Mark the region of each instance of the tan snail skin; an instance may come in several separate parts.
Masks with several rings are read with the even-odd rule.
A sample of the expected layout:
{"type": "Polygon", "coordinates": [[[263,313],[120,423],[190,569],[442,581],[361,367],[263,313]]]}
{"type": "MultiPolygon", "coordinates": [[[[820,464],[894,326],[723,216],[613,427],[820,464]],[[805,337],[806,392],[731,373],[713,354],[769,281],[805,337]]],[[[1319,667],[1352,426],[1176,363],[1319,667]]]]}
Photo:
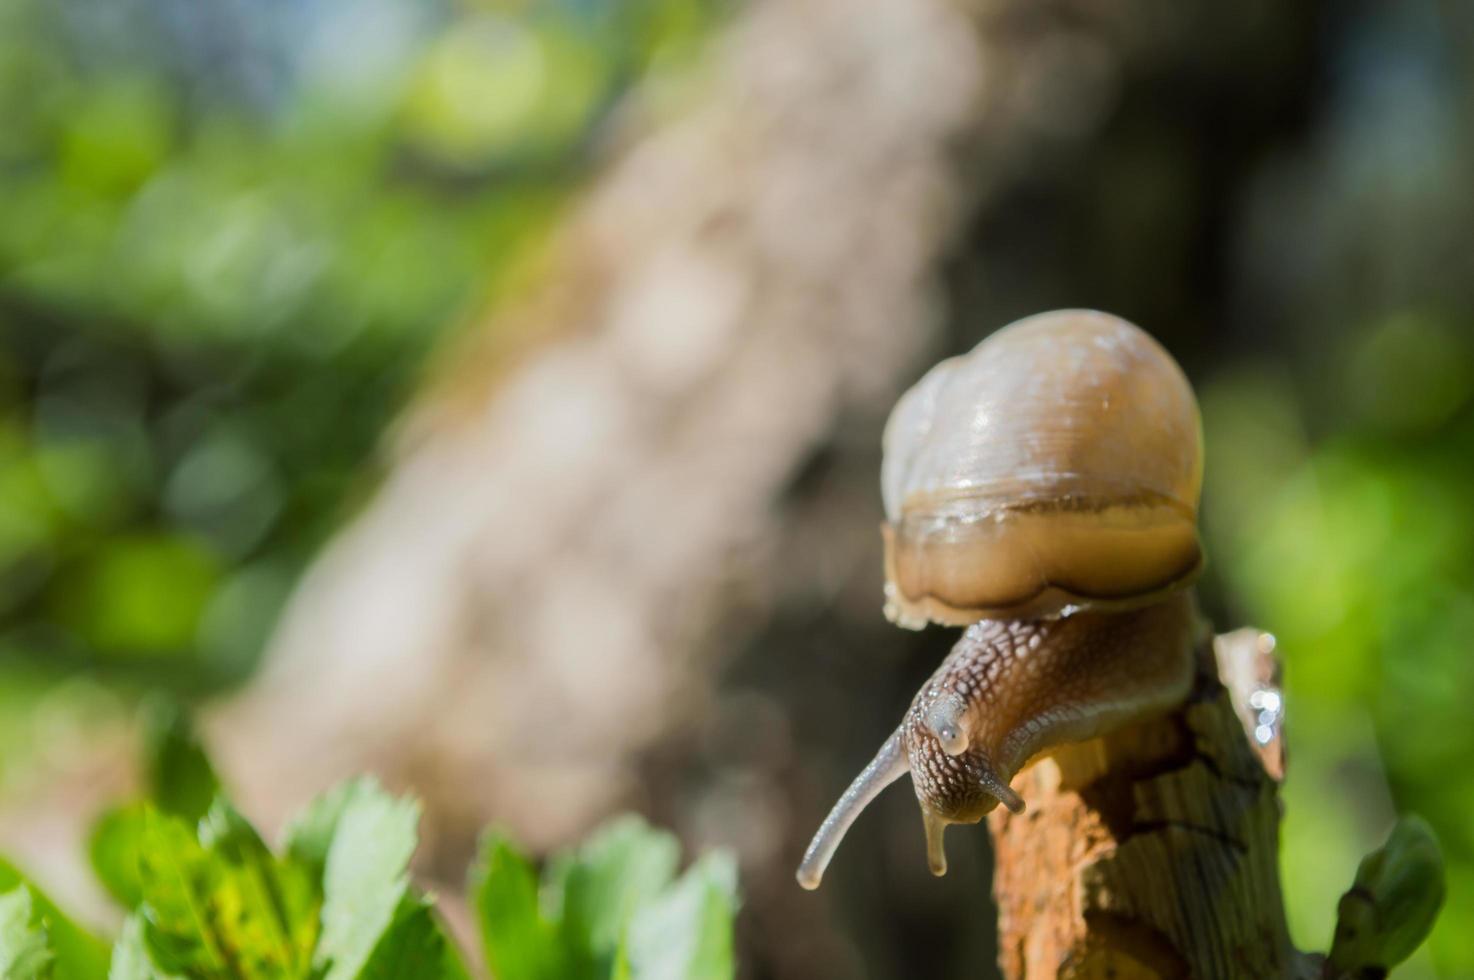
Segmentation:
{"type": "Polygon", "coordinates": [[[796,875],[801,886],[815,889],[849,825],[882,789],[909,771],[922,813],[931,870],[946,873],[942,831],[950,823],[974,823],[1000,803],[1018,813],[1025,806],[1008,782],[1028,760],[1064,743],[1095,737],[1134,719],[1168,709],[1186,696],[1192,680],[1191,641],[1196,616],[1188,587],[1203,563],[1195,524],[1203,461],[1199,415],[1190,384],[1172,358],[1144,332],[1117,317],[1090,311],[1060,311],[1027,318],[998,331],[965,355],[941,362],[900,399],[885,428],[882,486],[886,512],[886,615],[899,625],[918,629],[930,622],[968,627],[876,756],[842,795],[809,846],[796,875]]]}

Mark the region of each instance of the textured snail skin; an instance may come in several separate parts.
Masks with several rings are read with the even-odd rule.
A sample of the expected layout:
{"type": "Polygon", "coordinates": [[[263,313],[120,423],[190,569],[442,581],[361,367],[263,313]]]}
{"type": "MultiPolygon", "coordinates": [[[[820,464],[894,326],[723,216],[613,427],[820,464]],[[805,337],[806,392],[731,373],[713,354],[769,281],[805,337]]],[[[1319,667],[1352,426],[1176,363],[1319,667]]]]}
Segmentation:
{"type": "Polygon", "coordinates": [[[1024,804],[1007,783],[1027,761],[1055,746],[1094,737],[1133,720],[1164,710],[1186,698],[1192,679],[1192,641],[1196,618],[1190,593],[1181,590],[1155,604],[1126,612],[1080,612],[1059,618],[1034,620],[983,620],[970,627],[916,697],[899,728],[836,804],[807,851],[796,877],[805,888],[816,888],[845,831],[866,804],[891,782],[909,770],[922,812],[931,871],[946,873],[943,832],[948,823],[975,823],[1000,802],[1019,813],[1024,804]]]}
{"type": "Polygon", "coordinates": [[[927,621],[963,626],[982,618],[1032,618],[1057,614],[1067,606],[1127,608],[1156,600],[1194,578],[1202,562],[1195,521],[1202,471],[1201,421],[1190,384],[1170,355],[1145,332],[1119,318],[1100,312],[1069,310],[1036,315],[994,332],[971,352],[939,363],[900,399],[885,428],[881,483],[885,505],[887,615],[900,625],[920,629],[927,621]]]}

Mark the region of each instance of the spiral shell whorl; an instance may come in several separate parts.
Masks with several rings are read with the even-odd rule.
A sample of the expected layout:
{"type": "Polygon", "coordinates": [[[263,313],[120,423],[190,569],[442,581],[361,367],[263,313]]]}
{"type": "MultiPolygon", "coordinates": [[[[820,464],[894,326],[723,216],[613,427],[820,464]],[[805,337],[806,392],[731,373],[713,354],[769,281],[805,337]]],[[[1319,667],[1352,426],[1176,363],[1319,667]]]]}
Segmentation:
{"type": "Polygon", "coordinates": [[[1187,380],[1170,356],[1145,333],[1120,318],[1088,311],[1062,311],[1028,318],[994,333],[969,353],[940,363],[901,399],[886,426],[881,480],[886,520],[888,616],[906,626],[920,626],[929,620],[964,625],[983,617],[1053,615],[1066,606],[1125,608],[1145,604],[1192,579],[1202,560],[1195,527],[1203,461],[1197,405],[1187,380]]]}

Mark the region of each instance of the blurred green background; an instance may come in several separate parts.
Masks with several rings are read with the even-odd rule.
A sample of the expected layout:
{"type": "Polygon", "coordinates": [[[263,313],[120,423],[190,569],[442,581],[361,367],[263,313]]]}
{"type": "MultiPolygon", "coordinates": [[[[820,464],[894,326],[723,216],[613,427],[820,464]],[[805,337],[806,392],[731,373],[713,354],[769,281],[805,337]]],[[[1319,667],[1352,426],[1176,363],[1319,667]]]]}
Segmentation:
{"type": "Polygon", "coordinates": [[[489,301],[520,248],[538,240],[585,169],[620,94],[655,66],[683,62],[710,19],[710,4],[693,0],[605,3],[210,2],[0,0],[0,623],[0,697],[5,699],[0,785],[24,760],[36,727],[26,707],[62,682],[69,697],[95,700],[94,685],[161,685],[203,695],[249,678],[276,614],[304,564],[367,489],[366,466],[442,333],[489,301]]]}
{"type": "MultiPolygon", "coordinates": [[[[489,306],[586,177],[628,89],[653,75],[678,99],[701,69],[702,42],[730,12],[715,0],[537,0],[477,3],[322,0],[0,0],[0,745],[0,796],[27,782],[40,759],[119,713],[150,687],[206,698],[249,679],[280,607],[307,561],[374,485],[374,454],[447,334],[489,306]]],[[[1209,449],[1204,521],[1212,558],[1204,599],[1221,627],[1251,623],[1276,633],[1285,658],[1291,759],[1285,794],[1284,882],[1297,942],[1324,949],[1340,891],[1399,810],[1423,813],[1439,833],[1449,862],[1449,903],[1432,941],[1406,975],[1474,976],[1474,613],[1474,7],[1427,1],[1251,7],[1287,36],[1282,49],[1209,63],[1188,43],[1154,77],[1132,78],[1102,135],[1079,160],[1039,168],[947,273],[956,349],[1023,312],[1087,302],[1133,318],[1164,339],[1200,387],[1209,449]]]]}
{"type": "Polygon", "coordinates": [[[0,452],[0,552],[5,664],[57,665],[205,691],[248,677],[273,613],[302,564],[344,512],[368,457],[442,331],[486,299],[517,249],[544,229],[582,170],[618,95],[656,63],[679,60],[708,19],[708,5],[690,0],[475,5],[329,2],[205,3],[0,0],[0,452]]]}

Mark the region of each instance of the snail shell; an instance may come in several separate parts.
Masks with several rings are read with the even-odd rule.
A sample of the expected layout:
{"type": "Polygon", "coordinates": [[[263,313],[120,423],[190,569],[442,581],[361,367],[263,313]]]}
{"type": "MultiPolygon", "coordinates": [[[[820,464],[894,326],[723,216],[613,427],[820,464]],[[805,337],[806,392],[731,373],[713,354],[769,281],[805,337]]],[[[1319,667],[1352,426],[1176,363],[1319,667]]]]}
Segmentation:
{"type": "Polygon", "coordinates": [[[1195,523],[1203,468],[1199,412],[1189,382],[1171,357],[1150,336],[1122,319],[1099,312],[1070,310],[1039,314],[1001,329],[964,355],[941,362],[900,399],[886,426],[882,469],[887,615],[900,625],[917,629],[929,621],[962,626],[983,618],[1055,615],[1071,607],[1127,609],[1149,603],[1195,578],[1203,560],[1195,523]]]}

